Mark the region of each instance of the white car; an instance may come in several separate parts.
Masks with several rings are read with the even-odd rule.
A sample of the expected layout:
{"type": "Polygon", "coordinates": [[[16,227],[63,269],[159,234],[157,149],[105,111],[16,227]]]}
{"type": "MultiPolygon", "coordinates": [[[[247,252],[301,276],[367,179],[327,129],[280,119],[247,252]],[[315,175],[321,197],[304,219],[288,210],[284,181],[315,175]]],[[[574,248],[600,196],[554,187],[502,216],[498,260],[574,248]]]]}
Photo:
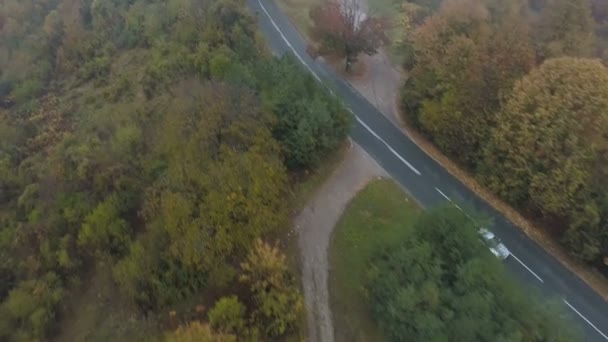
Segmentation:
{"type": "Polygon", "coordinates": [[[496,257],[502,260],[506,259],[510,255],[510,251],[506,247],[500,240],[499,238],[495,236],[492,232],[482,227],[478,231],[484,243],[496,257]]]}

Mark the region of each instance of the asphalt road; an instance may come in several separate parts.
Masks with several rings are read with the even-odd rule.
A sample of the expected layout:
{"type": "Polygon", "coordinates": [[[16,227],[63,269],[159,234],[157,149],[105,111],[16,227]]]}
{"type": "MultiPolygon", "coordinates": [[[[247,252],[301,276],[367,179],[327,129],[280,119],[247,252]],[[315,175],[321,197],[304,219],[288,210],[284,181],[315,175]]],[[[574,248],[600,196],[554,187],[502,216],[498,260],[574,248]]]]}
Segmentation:
{"type": "Polygon", "coordinates": [[[525,284],[530,286],[530,292],[535,295],[547,297],[560,302],[570,318],[581,330],[587,341],[608,341],[608,304],[578,277],[567,269],[487,203],[477,196],[418,147],[361,95],[337,74],[323,64],[315,62],[306,52],[306,43],[284,14],[279,10],[273,1],[265,0],[247,0],[247,4],[257,16],[260,29],[267,39],[274,54],[291,53],[320,81],[326,84],[336,96],[340,97],[353,113],[355,120],[350,136],[363,148],[398,182],[424,207],[431,207],[444,204],[449,201],[471,208],[492,218],[491,230],[502,240],[513,254],[505,260],[505,266],[525,284]]]}

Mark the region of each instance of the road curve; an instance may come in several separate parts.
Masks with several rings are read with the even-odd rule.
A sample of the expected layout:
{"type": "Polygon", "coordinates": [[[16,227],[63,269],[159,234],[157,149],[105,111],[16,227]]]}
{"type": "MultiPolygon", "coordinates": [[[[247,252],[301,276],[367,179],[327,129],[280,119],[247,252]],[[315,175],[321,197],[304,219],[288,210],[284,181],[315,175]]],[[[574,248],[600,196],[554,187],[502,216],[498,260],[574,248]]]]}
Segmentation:
{"type": "Polygon", "coordinates": [[[266,38],[273,53],[278,54],[291,53],[321,82],[325,83],[335,95],[340,97],[355,117],[350,136],[370,155],[424,207],[431,207],[443,204],[449,201],[469,207],[487,215],[493,219],[492,229],[503,241],[513,254],[505,262],[506,268],[531,289],[531,293],[558,301],[563,304],[564,310],[580,328],[586,341],[608,341],[608,304],[584,282],[555,259],[497,211],[465,186],[424,152],[350,85],[324,64],[315,62],[306,52],[306,42],[272,0],[247,0],[248,7],[257,15],[260,29],[266,38]]]}

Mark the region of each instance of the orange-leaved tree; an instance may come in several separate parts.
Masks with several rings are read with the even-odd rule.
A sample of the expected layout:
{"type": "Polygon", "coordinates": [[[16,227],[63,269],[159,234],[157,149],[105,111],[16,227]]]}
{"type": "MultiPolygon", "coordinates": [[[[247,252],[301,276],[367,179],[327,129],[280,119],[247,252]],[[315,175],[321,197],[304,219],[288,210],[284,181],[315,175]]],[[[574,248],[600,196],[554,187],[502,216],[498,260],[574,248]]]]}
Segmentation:
{"type": "Polygon", "coordinates": [[[310,10],[310,17],[313,22],[312,36],[320,43],[320,53],[333,54],[345,59],[345,71],[350,71],[352,65],[357,61],[357,57],[362,53],[369,55],[375,55],[379,48],[390,43],[386,33],[389,26],[388,21],[384,18],[373,16],[366,14],[361,5],[360,0],[328,0],[310,10]]]}

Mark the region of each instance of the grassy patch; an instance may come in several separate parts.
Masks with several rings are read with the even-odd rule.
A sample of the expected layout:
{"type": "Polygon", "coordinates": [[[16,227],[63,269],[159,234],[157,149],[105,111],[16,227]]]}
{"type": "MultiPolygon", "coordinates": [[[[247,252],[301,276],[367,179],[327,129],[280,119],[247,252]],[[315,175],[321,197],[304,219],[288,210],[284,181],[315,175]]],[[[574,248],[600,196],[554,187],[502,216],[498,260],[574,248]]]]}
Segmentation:
{"type": "Polygon", "coordinates": [[[354,198],[345,211],[334,232],[330,249],[330,275],[329,286],[336,341],[377,341],[386,340],[375,324],[366,304],[363,283],[369,260],[377,250],[383,249],[402,240],[411,230],[412,224],[422,210],[391,180],[379,180],[371,183],[354,198]]]}

